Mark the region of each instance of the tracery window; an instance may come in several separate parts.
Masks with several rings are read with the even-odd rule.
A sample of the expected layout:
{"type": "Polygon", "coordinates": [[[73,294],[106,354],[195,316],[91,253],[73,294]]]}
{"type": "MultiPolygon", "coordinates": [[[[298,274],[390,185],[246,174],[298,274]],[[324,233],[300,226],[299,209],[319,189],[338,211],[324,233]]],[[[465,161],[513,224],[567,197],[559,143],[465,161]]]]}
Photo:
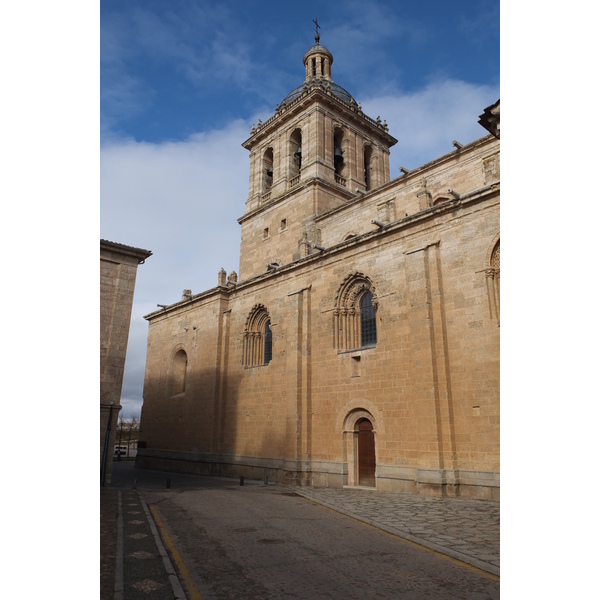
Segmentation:
{"type": "Polygon", "coordinates": [[[341,351],[369,347],[374,347],[377,343],[377,334],[376,317],[378,302],[374,287],[370,279],[362,273],[356,273],[346,278],[340,287],[336,296],[336,305],[334,309],[334,346],[341,351]]]}
{"type": "Polygon", "coordinates": [[[272,357],[272,340],[271,321],[267,309],[261,304],[256,304],[247,319],[243,339],[242,362],[245,367],[250,367],[270,364],[272,357]]]}
{"type": "Polygon", "coordinates": [[[485,271],[487,284],[490,309],[490,318],[496,318],[499,323],[500,299],[500,240],[498,239],[489,257],[489,266],[485,271]]]}

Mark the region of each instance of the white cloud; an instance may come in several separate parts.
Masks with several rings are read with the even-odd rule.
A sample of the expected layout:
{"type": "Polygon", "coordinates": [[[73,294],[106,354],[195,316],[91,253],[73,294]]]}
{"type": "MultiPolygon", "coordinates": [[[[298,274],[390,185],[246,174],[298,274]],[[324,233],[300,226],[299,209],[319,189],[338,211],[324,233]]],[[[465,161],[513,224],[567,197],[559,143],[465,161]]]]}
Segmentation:
{"type": "Polygon", "coordinates": [[[127,414],[140,407],[145,364],[147,324],[142,316],[156,310],[157,303],[168,304],[179,301],[184,287],[197,293],[216,286],[219,268],[238,271],[240,233],[236,218],[243,214],[248,190],[248,154],[239,144],[249,136],[250,124],[236,120],[224,129],[198,134],[185,141],[156,144],[138,143],[129,140],[113,141],[101,148],[101,238],[150,250],[154,253],[138,268],[122,397],[123,411],[127,414]]]}
{"type": "Polygon", "coordinates": [[[168,303],[178,300],[183,288],[192,288],[198,291],[216,285],[216,274],[222,265],[229,270],[238,268],[239,227],[235,219],[243,213],[247,195],[248,155],[239,143],[249,136],[249,124],[236,120],[225,129],[196,135],[185,141],[154,144],[129,141],[111,142],[101,149],[101,234],[105,239],[152,250],[154,254],[137,272],[144,289],[153,294],[152,301],[168,303]]]}

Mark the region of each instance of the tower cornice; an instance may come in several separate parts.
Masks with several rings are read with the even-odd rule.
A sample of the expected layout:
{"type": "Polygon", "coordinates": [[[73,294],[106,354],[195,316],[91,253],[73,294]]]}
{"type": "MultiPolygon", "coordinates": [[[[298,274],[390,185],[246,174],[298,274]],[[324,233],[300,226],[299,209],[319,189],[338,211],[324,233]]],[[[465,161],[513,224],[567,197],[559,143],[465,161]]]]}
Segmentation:
{"type": "Polygon", "coordinates": [[[262,124],[259,120],[258,126],[253,126],[251,137],[242,143],[243,148],[250,150],[261,141],[282,127],[282,124],[303,112],[312,104],[322,103],[332,108],[339,114],[367,129],[371,135],[382,140],[389,148],[399,141],[388,133],[387,123],[372,118],[363,113],[359,105],[355,106],[338,98],[326,90],[325,86],[314,86],[288,105],[278,106],[274,115],[262,124]]]}

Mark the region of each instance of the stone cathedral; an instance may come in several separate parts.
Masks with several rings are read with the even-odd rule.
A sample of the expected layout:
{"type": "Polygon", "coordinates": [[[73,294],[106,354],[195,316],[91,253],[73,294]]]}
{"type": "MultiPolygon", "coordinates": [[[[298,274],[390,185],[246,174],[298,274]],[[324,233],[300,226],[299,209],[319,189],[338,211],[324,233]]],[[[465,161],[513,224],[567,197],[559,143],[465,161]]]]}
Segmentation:
{"type": "Polygon", "coordinates": [[[304,56],[305,78],[276,108],[274,115],[253,127],[243,146],[250,154],[249,191],[242,217],[239,273],[220,271],[216,287],[198,294],[184,289],[181,301],[146,315],[149,326],[138,467],[268,480],[305,486],[356,486],[389,491],[499,499],[500,428],[499,355],[500,102],[484,109],[478,121],[489,133],[419,167],[390,180],[389,150],[396,142],[385,121],[367,116],[350,93],[332,81],[333,56],[317,37],[304,56]]]}

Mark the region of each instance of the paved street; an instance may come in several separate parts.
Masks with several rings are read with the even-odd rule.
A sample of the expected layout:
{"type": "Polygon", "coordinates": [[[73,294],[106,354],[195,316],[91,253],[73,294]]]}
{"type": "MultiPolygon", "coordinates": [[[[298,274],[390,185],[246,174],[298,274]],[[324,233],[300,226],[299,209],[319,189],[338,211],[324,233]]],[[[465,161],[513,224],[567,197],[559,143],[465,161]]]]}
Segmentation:
{"type": "Polygon", "coordinates": [[[499,572],[499,503],[464,500],[445,500],[401,494],[384,494],[368,490],[295,488],[247,481],[243,487],[236,480],[133,470],[133,463],[116,463],[112,486],[121,501],[122,574],[115,572],[118,594],[123,600],[182,598],[184,589],[189,600],[220,598],[340,598],[345,600],[371,598],[499,598],[499,580],[492,574],[499,572]],[[138,547],[141,540],[156,547],[138,547]],[[173,576],[176,564],[179,578],[173,576]]]}

